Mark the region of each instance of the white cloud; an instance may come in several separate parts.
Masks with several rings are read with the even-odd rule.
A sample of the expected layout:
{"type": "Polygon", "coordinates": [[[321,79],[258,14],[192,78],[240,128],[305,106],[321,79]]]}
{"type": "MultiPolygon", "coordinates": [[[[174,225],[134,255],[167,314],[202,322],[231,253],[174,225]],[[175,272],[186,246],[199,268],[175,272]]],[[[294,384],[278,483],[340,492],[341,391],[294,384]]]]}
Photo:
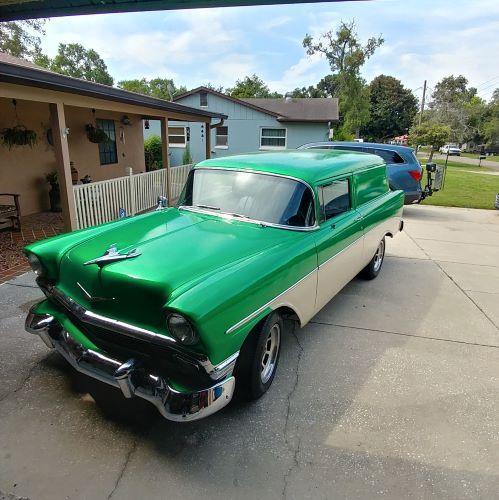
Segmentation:
{"type": "Polygon", "coordinates": [[[267,31],[276,29],[281,27],[293,20],[290,16],[280,16],[282,17],[277,17],[273,19],[268,20],[268,21],[263,23],[259,28],[263,31],[267,31]]]}
{"type": "Polygon", "coordinates": [[[256,58],[251,55],[244,55],[235,53],[237,54],[229,54],[222,58],[217,60],[209,65],[209,71],[200,80],[205,83],[209,81],[222,85],[225,87],[232,86],[236,80],[243,78],[247,75],[251,75],[257,71],[257,65],[256,58]]]}

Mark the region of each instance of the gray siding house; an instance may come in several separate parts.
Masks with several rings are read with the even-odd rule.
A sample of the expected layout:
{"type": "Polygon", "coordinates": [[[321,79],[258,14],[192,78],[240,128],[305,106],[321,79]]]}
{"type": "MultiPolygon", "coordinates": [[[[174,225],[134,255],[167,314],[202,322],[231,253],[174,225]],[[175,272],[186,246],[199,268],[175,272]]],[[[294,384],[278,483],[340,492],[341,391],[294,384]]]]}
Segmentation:
{"type": "MultiPolygon", "coordinates": [[[[330,131],[338,120],[338,98],[323,98],[237,99],[204,87],[200,87],[176,97],[175,102],[192,107],[223,114],[229,117],[222,122],[213,124],[210,131],[211,137],[210,141],[212,158],[261,150],[293,149],[305,143],[326,140],[330,137],[330,131]]],[[[171,122],[169,124],[169,138],[170,164],[174,166],[182,164],[187,144],[194,163],[205,159],[205,135],[207,131],[204,124],[185,122],[171,122]]],[[[146,137],[152,134],[160,135],[153,121],[151,127],[146,133],[146,137]]]]}

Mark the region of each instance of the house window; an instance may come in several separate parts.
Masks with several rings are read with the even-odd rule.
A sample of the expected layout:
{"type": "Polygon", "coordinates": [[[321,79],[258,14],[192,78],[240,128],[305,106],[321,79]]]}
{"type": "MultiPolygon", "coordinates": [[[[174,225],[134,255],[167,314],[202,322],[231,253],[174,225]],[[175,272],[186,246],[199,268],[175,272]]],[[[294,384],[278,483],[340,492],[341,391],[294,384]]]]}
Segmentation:
{"type": "Polygon", "coordinates": [[[216,127],[216,142],[215,147],[222,148],[228,148],[228,127],[226,126],[218,126],[220,127],[216,127]]]}
{"type": "Polygon", "coordinates": [[[169,147],[176,148],[186,147],[186,127],[168,127],[169,147]]]}
{"type": "Polygon", "coordinates": [[[286,143],[287,129],[283,128],[262,128],[260,138],[260,149],[281,149],[286,148],[286,143]]]}
{"type": "Polygon", "coordinates": [[[320,202],[321,220],[324,221],[350,210],[349,184],[348,180],[339,180],[331,183],[320,188],[320,202]]]}
{"type": "Polygon", "coordinates": [[[118,163],[117,156],[117,151],[115,129],[115,125],[113,120],[101,119],[97,119],[96,122],[97,127],[102,129],[106,133],[108,140],[104,142],[98,144],[100,161],[100,165],[105,165],[118,163]]]}
{"type": "Polygon", "coordinates": [[[203,107],[207,107],[208,105],[208,93],[206,92],[200,92],[199,97],[200,95],[200,106],[203,107]]]}

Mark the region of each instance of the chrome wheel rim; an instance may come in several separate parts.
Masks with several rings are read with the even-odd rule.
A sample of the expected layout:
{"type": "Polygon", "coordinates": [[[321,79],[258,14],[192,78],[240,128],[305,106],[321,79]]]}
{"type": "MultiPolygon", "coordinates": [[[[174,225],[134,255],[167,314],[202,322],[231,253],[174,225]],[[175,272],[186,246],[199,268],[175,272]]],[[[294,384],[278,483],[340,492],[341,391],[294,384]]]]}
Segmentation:
{"type": "Polygon", "coordinates": [[[270,379],[275,370],[280,344],[280,325],[277,323],[272,326],[267,335],[264,345],[264,349],[261,358],[261,370],[260,377],[263,384],[267,383],[270,379]]]}
{"type": "Polygon", "coordinates": [[[382,240],[379,245],[377,249],[376,253],[374,257],[374,272],[378,272],[381,267],[383,260],[384,256],[385,244],[384,240],[382,240]]]}

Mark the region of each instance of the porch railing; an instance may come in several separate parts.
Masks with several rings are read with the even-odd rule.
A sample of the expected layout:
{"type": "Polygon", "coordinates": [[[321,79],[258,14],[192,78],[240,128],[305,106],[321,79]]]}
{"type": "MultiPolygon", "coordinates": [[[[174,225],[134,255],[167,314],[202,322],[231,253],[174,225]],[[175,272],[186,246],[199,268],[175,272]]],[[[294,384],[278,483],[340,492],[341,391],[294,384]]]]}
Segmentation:
{"type": "MultiPolygon", "coordinates": [[[[166,168],[154,171],[86,184],[73,186],[78,228],[84,228],[108,222],[125,216],[137,214],[151,209],[156,206],[158,196],[167,196],[167,173],[166,168]]],[[[170,168],[171,186],[171,194],[172,200],[176,200],[180,194],[192,165],[183,165],[170,168]]]]}

